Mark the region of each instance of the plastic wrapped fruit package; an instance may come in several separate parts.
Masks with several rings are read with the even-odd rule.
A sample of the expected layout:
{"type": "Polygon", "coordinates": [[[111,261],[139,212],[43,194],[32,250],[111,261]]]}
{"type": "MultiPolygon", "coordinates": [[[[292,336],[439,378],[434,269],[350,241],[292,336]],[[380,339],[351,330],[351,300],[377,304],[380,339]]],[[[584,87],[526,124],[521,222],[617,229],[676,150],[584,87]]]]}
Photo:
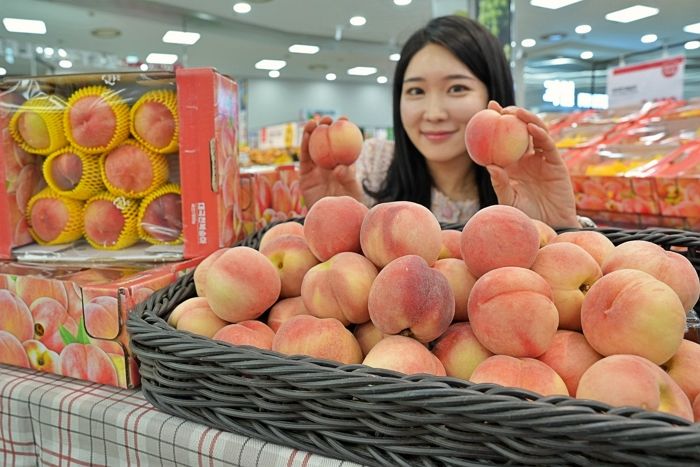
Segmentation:
{"type": "Polygon", "coordinates": [[[23,103],[11,118],[9,128],[12,136],[24,150],[36,154],[47,155],[66,145],[66,140],[62,118],[65,102],[56,95],[39,95],[29,99],[23,103]]]}
{"type": "Polygon", "coordinates": [[[168,163],[164,155],[153,152],[143,145],[132,139],[128,139],[109,152],[103,154],[100,160],[100,167],[103,182],[109,192],[115,195],[136,198],[142,198],[151,192],[157,187],[165,183],[169,176],[168,163]]]}
{"type": "Polygon", "coordinates": [[[43,175],[48,185],[57,193],[66,197],[81,200],[85,200],[105,190],[100,171],[100,159],[93,155],[88,155],[69,145],[48,156],[43,165],[43,175]]]}
{"type": "Polygon", "coordinates": [[[77,240],[82,236],[83,228],[83,205],[81,201],[61,196],[50,188],[45,188],[29,200],[26,213],[30,234],[37,243],[46,245],[66,243],[77,240]]]}
{"type": "Polygon", "coordinates": [[[105,86],[88,86],[79,89],[72,94],[68,100],[66,111],[63,116],[66,135],[71,144],[88,154],[97,154],[111,150],[127,138],[129,134],[129,106],[117,92],[105,86]]]}
{"type": "Polygon", "coordinates": [[[97,249],[114,250],[129,247],[138,241],[137,225],[137,217],[139,206],[139,200],[114,195],[108,192],[103,192],[88,200],[85,205],[84,216],[84,235],[89,244],[97,249]]]}
{"type": "Polygon", "coordinates": [[[141,201],[137,221],[138,234],[141,239],[153,244],[163,244],[172,245],[182,243],[182,205],[180,189],[178,185],[170,183],[162,186],[155,190],[141,201]]]}
{"type": "Polygon", "coordinates": [[[171,90],[154,90],[146,93],[138,99],[131,108],[130,117],[130,123],[131,133],[135,139],[152,151],[163,154],[173,153],[178,150],[179,128],[176,93],[171,90]]]}

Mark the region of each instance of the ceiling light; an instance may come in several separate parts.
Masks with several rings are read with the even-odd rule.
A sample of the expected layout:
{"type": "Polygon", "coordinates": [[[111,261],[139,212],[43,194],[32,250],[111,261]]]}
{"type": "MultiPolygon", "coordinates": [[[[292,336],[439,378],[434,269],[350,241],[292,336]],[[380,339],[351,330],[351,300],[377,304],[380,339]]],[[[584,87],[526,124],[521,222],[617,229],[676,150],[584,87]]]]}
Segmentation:
{"type": "Polygon", "coordinates": [[[195,32],[189,32],[173,30],[168,30],[164,35],[161,40],[166,43],[178,44],[187,45],[192,45],[196,43],[200,38],[200,34],[195,32]]]}
{"type": "Polygon", "coordinates": [[[683,30],[689,33],[700,34],[700,23],[693,23],[695,24],[691,24],[684,26],[683,30]]]}
{"type": "Polygon", "coordinates": [[[365,25],[367,21],[365,17],[361,16],[355,16],[349,19],[349,21],[351,25],[356,26],[361,26],[365,25]]]}
{"type": "Polygon", "coordinates": [[[700,48],[700,41],[696,40],[694,40],[692,41],[687,42],[684,44],[684,48],[687,50],[694,50],[700,48]]]}
{"type": "Polygon", "coordinates": [[[138,63],[139,59],[138,56],[134,55],[129,55],[127,56],[126,56],[125,60],[127,64],[134,64],[138,63]]]}
{"type": "Polygon", "coordinates": [[[59,57],[63,58],[67,57],[67,53],[65,49],[61,48],[59,48],[57,52],[59,56],[59,57]]]}
{"type": "Polygon", "coordinates": [[[530,3],[533,6],[551,9],[558,9],[578,2],[582,0],[531,0],[530,3]]]}
{"type": "Polygon", "coordinates": [[[252,8],[250,4],[244,2],[240,2],[233,5],[233,11],[240,14],[245,14],[250,12],[252,8]]]}
{"type": "Polygon", "coordinates": [[[335,73],[328,73],[325,75],[325,79],[329,81],[333,81],[336,80],[337,77],[335,73]]]}
{"type": "Polygon", "coordinates": [[[574,59],[562,57],[560,57],[549,60],[549,64],[554,66],[561,65],[567,65],[574,64],[576,63],[574,59]]]}
{"type": "Polygon", "coordinates": [[[45,47],[43,52],[46,57],[50,57],[54,55],[54,49],[51,47],[45,47]]]}
{"type": "Polygon", "coordinates": [[[605,20],[623,23],[628,23],[649,17],[658,14],[659,10],[660,9],[641,5],[636,5],[631,7],[609,13],[605,15],[605,20]]]}
{"type": "Polygon", "coordinates": [[[173,64],[178,60],[178,56],[174,54],[158,53],[150,53],[146,58],[146,62],[154,64],[162,64],[169,65],[173,64]]]}
{"type": "Polygon", "coordinates": [[[394,4],[398,6],[405,6],[410,4],[411,2],[411,0],[394,0],[394,4]]]}
{"type": "Polygon", "coordinates": [[[357,66],[358,67],[354,67],[347,70],[347,74],[351,75],[360,76],[366,76],[371,75],[377,72],[377,70],[375,67],[371,67],[357,66]]]}
{"type": "Polygon", "coordinates": [[[536,45],[536,43],[535,39],[530,38],[526,38],[521,41],[521,45],[526,48],[528,48],[532,47],[536,45]]]}
{"type": "Polygon", "coordinates": [[[46,26],[44,21],[13,18],[3,18],[3,25],[8,32],[36,34],[46,34],[46,26]]]}
{"type": "Polygon", "coordinates": [[[58,64],[61,68],[68,69],[72,67],[72,62],[69,60],[63,59],[58,62],[58,64]]]}
{"type": "Polygon", "coordinates": [[[139,68],[140,68],[141,71],[147,71],[149,68],[147,64],[146,63],[142,63],[139,68]]]}
{"type": "Polygon", "coordinates": [[[6,75],[7,71],[5,68],[1,67],[0,68],[0,76],[6,75]]]}
{"type": "Polygon", "coordinates": [[[39,54],[43,54],[44,50],[44,48],[40,46],[37,46],[35,49],[36,53],[39,54]]]}
{"type": "Polygon", "coordinates": [[[656,42],[658,38],[656,34],[645,34],[640,39],[642,43],[651,43],[656,42]]]}
{"type": "Polygon", "coordinates": [[[312,45],[295,44],[290,46],[288,50],[292,53],[307,54],[315,54],[319,52],[319,47],[312,45]]]}
{"type": "Polygon", "coordinates": [[[592,29],[590,25],[586,24],[582,24],[577,26],[576,25],[575,32],[578,34],[585,34],[589,33],[592,29]]]}
{"type": "Polygon", "coordinates": [[[210,14],[202,12],[196,12],[194,16],[199,19],[206,21],[213,21],[217,18],[216,17],[210,14]]]}
{"type": "Polygon", "coordinates": [[[272,78],[277,78],[280,76],[280,72],[277,70],[271,70],[268,72],[268,76],[272,78]]]}
{"type": "Polygon", "coordinates": [[[259,61],[255,64],[255,69],[268,70],[277,70],[281,69],[286,66],[286,61],[282,60],[263,59],[259,61]]]}
{"type": "Polygon", "coordinates": [[[384,84],[388,82],[388,78],[385,76],[378,76],[376,79],[377,83],[382,84],[384,84]]]}
{"type": "Polygon", "coordinates": [[[593,56],[593,52],[591,51],[584,51],[580,53],[580,58],[586,60],[591,59],[593,56]]]}
{"type": "Polygon", "coordinates": [[[396,62],[400,60],[401,55],[398,53],[394,53],[389,56],[389,60],[396,62]]]}

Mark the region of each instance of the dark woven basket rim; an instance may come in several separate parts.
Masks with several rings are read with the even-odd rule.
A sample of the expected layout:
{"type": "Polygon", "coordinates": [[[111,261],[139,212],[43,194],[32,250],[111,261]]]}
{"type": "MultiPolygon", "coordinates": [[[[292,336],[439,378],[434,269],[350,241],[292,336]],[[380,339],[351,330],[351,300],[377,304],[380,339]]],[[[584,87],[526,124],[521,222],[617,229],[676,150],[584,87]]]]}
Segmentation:
{"type": "MultiPolygon", "coordinates": [[[[629,407],[612,407],[599,402],[563,396],[544,397],[526,390],[490,384],[476,384],[456,378],[403,374],[359,365],[346,365],[305,356],[285,356],[277,352],[219,342],[172,328],[165,319],[176,305],[195,294],[192,271],[138,305],[127,321],[133,350],[141,363],[142,389],[146,398],[160,410],[214,427],[329,456],[370,465],[502,465],[506,463],[562,465],[700,465],[700,425],[668,414],[629,407]],[[349,412],[362,421],[356,426],[345,418],[349,412]],[[296,412],[289,414],[286,407],[293,407],[296,412]]],[[[617,244],[631,240],[650,240],[666,248],[681,247],[698,270],[697,253],[700,249],[700,234],[674,229],[597,229],[617,244]]],[[[255,248],[269,226],[239,243],[255,248]]],[[[442,228],[460,229],[462,225],[446,224],[442,228]]]]}

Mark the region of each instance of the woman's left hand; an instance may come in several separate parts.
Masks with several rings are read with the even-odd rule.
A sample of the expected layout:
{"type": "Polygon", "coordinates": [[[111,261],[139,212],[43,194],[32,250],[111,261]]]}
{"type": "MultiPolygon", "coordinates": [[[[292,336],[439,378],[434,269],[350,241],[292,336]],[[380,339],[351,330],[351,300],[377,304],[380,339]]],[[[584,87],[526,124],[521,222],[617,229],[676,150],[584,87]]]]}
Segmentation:
{"type": "Polygon", "coordinates": [[[539,219],[556,228],[579,227],[576,212],[574,193],[568,170],[542,120],[532,113],[522,108],[514,106],[503,108],[494,101],[490,101],[488,108],[504,114],[514,115],[527,124],[528,131],[532,139],[531,146],[523,157],[516,162],[504,168],[493,165],[487,167],[500,204],[511,205],[521,210],[532,218],[539,219]]]}

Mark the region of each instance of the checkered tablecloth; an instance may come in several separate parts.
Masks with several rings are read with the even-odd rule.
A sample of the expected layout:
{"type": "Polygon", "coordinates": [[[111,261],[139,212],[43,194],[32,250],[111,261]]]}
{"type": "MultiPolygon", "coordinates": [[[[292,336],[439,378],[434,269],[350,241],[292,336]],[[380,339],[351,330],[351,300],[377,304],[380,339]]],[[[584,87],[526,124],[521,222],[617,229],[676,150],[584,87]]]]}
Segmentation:
{"type": "Polygon", "coordinates": [[[127,390],[35,371],[0,365],[0,466],[51,466],[62,467],[85,466],[171,466],[194,467],[240,466],[272,467],[277,466],[300,467],[355,467],[359,464],[325,457],[218,430],[157,411],[138,390],[127,390]]]}

